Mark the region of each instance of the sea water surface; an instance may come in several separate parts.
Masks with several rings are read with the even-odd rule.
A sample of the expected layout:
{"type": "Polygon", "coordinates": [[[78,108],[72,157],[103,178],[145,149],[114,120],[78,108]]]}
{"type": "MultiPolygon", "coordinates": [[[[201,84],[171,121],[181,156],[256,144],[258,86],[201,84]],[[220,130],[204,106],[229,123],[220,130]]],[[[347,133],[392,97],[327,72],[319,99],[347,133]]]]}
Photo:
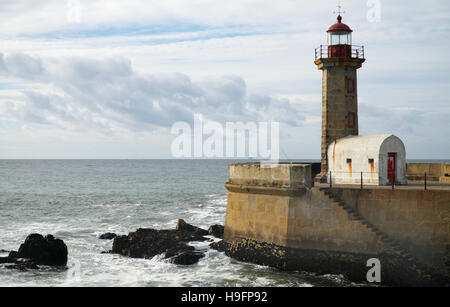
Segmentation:
{"type": "Polygon", "coordinates": [[[355,285],[340,276],[332,275],[318,276],[310,273],[296,272],[282,272],[272,268],[235,261],[224,254],[210,249],[206,243],[196,247],[207,249],[206,257],[197,264],[190,266],[179,266],[171,263],[159,256],[149,260],[128,258],[123,256],[101,253],[111,249],[112,241],[99,240],[98,235],[107,232],[126,234],[139,228],[173,229],[178,219],[183,218],[189,223],[206,228],[214,224],[224,224],[225,219],[227,194],[223,184],[227,181],[227,165],[237,161],[223,160],[0,160],[0,250],[16,250],[30,233],[52,234],[66,242],[69,252],[68,269],[43,267],[38,270],[20,271],[7,269],[0,264],[0,286],[214,286],[342,286],[355,285]]]}

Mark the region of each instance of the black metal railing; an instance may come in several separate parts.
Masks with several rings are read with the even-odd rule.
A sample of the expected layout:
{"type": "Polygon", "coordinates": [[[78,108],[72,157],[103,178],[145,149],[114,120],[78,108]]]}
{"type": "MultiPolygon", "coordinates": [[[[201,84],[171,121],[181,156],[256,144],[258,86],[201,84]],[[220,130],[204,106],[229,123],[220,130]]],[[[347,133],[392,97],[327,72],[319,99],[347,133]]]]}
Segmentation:
{"type": "Polygon", "coordinates": [[[365,184],[372,185],[377,185],[379,178],[379,174],[374,172],[334,172],[330,171],[328,175],[330,176],[328,181],[331,189],[335,183],[336,184],[359,185],[362,190],[365,184]],[[344,179],[342,176],[344,173],[346,176],[344,179]],[[336,178],[337,180],[339,182],[336,182],[336,178]]]}
{"type": "MultiPolygon", "coordinates": [[[[366,185],[371,186],[378,185],[379,174],[374,172],[334,172],[330,171],[328,174],[329,178],[328,179],[329,188],[331,189],[337,185],[348,185],[359,186],[362,191],[366,185]],[[342,176],[344,173],[345,177],[342,176]]],[[[431,187],[438,187],[442,185],[442,183],[436,182],[432,182],[428,179],[429,175],[426,173],[424,173],[422,178],[410,181],[409,179],[407,185],[419,188],[420,187],[427,191],[431,187]]],[[[396,180],[394,175],[388,173],[388,181],[390,182],[385,185],[387,186],[391,186],[394,191],[396,186],[400,185],[396,180]]]]}
{"type": "Polygon", "coordinates": [[[343,48],[344,51],[342,55],[338,56],[337,57],[334,53],[333,55],[332,52],[329,47],[331,47],[328,45],[321,45],[315,49],[315,58],[316,60],[320,59],[338,57],[343,57],[361,59],[365,59],[364,48],[364,46],[350,45],[352,46],[344,46],[348,48],[343,48]]]}

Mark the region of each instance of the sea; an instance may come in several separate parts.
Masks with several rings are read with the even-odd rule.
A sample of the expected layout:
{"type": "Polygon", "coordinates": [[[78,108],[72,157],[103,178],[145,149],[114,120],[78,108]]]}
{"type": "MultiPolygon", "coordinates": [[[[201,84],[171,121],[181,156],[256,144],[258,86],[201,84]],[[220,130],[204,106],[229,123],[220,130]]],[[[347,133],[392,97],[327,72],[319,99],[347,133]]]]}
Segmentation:
{"type": "Polygon", "coordinates": [[[68,247],[69,256],[67,268],[40,267],[40,269],[23,271],[6,269],[4,265],[0,265],[0,286],[38,287],[42,286],[99,287],[119,286],[132,287],[230,287],[268,287],[359,286],[339,275],[319,275],[312,272],[284,272],[273,268],[236,261],[217,251],[210,249],[208,244],[193,244],[196,248],[205,250],[207,255],[196,264],[189,266],[181,266],[170,263],[160,255],[150,259],[132,259],[118,255],[101,253],[111,249],[112,242],[98,239],[99,235],[108,232],[127,234],[139,228],[174,229],[178,219],[182,218],[189,223],[206,229],[213,224],[225,224],[227,193],[224,184],[227,180],[228,164],[238,162],[227,160],[0,160],[0,244],[1,256],[7,256],[6,251],[16,250],[30,233],[51,234],[63,240],[68,247]]]}

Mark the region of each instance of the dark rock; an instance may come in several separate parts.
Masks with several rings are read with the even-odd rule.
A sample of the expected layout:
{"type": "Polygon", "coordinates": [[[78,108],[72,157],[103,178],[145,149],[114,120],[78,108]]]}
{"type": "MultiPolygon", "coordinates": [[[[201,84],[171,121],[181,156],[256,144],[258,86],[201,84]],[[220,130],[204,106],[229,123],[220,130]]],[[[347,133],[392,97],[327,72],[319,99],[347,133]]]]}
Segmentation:
{"type": "Polygon", "coordinates": [[[217,242],[210,244],[210,246],[211,248],[216,250],[220,252],[225,252],[227,250],[228,246],[226,242],[222,240],[222,241],[217,242]]]}
{"type": "Polygon", "coordinates": [[[174,247],[173,247],[166,251],[165,258],[170,258],[170,262],[175,264],[182,265],[191,265],[196,263],[206,255],[202,252],[196,251],[194,247],[185,244],[185,243],[181,243],[174,247]]]}
{"type": "Polygon", "coordinates": [[[208,232],[211,235],[218,238],[223,238],[224,230],[224,226],[220,225],[213,225],[209,227],[208,232]]]}
{"type": "Polygon", "coordinates": [[[197,227],[187,223],[182,219],[179,219],[176,228],[176,230],[181,231],[183,231],[195,233],[202,235],[208,235],[208,231],[197,227]]]}
{"type": "Polygon", "coordinates": [[[39,268],[38,267],[34,261],[30,260],[26,261],[20,262],[15,263],[17,264],[7,265],[6,268],[9,269],[14,269],[22,271],[26,271],[26,270],[30,269],[34,270],[39,268]]]}
{"type": "Polygon", "coordinates": [[[0,253],[9,253],[10,251],[5,250],[1,249],[0,248],[0,253]]]}
{"type": "Polygon", "coordinates": [[[130,245],[132,239],[131,237],[133,233],[129,233],[128,237],[127,235],[118,236],[114,238],[111,252],[115,254],[119,254],[125,256],[130,256],[130,245]]]}
{"type": "Polygon", "coordinates": [[[10,258],[24,258],[32,260],[38,265],[61,266],[65,266],[67,263],[67,257],[68,253],[66,244],[60,239],[55,239],[52,235],[48,235],[45,237],[39,234],[32,234],[27,237],[25,241],[19,248],[18,253],[10,253],[10,258]]]}
{"type": "Polygon", "coordinates": [[[16,251],[10,251],[9,255],[7,256],[10,258],[19,258],[18,256],[18,252],[16,251]]]}
{"type": "Polygon", "coordinates": [[[29,269],[38,269],[38,265],[59,266],[65,266],[67,263],[67,247],[63,241],[55,238],[51,235],[44,237],[39,234],[31,234],[26,239],[24,243],[19,247],[19,251],[10,251],[8,257],[0,257],[0,264],[10,264],[5,266],[8,269],[26,270],[29,269]]]}
{"type": "Polygon", "coordinates": [[[116,236],[117,238],[117,234],[113,233],[111,233],[107,232],[109,233],[105,233],[99,236],[99,239],[104,240],[111,240],[115,238],[116,236]]]}
{"type": "Polygon", "coordinates": [[[38,267],[34,261],[33,260],[25,259],[20,259],[8,257],[0,257],[0,264],[9,264],[5,266],[8,269],[17,269],[23,271],[27,270],[28,269],[38,269],[38,267]]]}
{"type": "Polygon", "coordinates": [[[0,264],[11,263],[17,263],[18,261],[17,259],[8,257],[0,257],[0,264]]]}
{"type": "Polygon", "coordinates": [[[193,232],[174,230],[139,229],[135,232],[131,232],[128,236],[119,236],[114,239],[112,249],[112,253],[119,254],[134,258],[151,258],[157,255],[165,252],[171,249],[176,249],[184,251],[187,242],[196,241],[204,241],[205,239],[203,235],[193,232]]]}
{"type": "Polygon", "coordinates": [[[170,261],[177,264],[182,264],[186,265],[195,263],[205,255],[203,253],[195,251],[194,247],[187,245],[188,242],[197,241],[205,241],[204,235],[208,235],[208,231],[188,224],[183,220],[179,220],[175,230],[138,229],[136,232],[132,232],[125,236],[118,236],[114,238],[112,249],[111,253],[118,254],[134,258],[146,258],[148,259],[160,254],[165,253],[165,258],[171,258],[170,261]]]}
{"type": "Polygon", "coordinates": [[[195,250],[195,248],[184,243],[180,243],[175,246],[168,249],[165,253],[165,258],[172,258],[182,253],[187,253],[194,252],[195,250]]]}
{"type": "Polygon", "coordinates": [[[188,252],[183,252],[180,254],[172,258],[170,261],[171,262],[175,264],[182,265],[191,265],[197,263],[200,259],[204,257],[204,253],[192,251],[186,251],[188,252]]]}

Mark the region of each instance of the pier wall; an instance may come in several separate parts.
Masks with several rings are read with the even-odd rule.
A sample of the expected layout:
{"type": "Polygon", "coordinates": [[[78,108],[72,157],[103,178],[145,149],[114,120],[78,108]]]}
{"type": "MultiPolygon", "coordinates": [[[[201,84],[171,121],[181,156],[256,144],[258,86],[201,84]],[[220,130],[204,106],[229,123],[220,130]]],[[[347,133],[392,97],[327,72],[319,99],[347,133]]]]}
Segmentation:
{"type": "Polygon", "coordinates": [[[235,239],[246,238],[293,248],[315,249],[325,251],[342,251],[358,253],[375,254],[386,248],[378,237],[358,222],[350,219],[347,212],[335,204],[323,193],[318,189],[303,189],[296,195],[282,194],[283,189],[276,191],[278,195],[268,194],[274,193],[274,189],[263,194],[251,190],[237,189],[230,185],[226,185],[230,189],[228,203],[224,239],[230,242],[235,239]]]}
{"type": "Polygon", "coordinates": [[[332,193],[338,195],[347,204],[372,224],[376,226],[407,250],[419,260],[441,270],[448,270],[450,266],[450,190],[417,190],[361,189],[343,189],[335,188],[332,193]]]}
{"type": "Polygon", "coordinates": [[[406,168],[406,174],[408,181],[414,182],[415,181],[423,181],[424,179],[425,173],[427,173],[427,181],[431,182],[446,183],[450,183],[450,163],[407,163],[406,168]]]}
{"type": "Polygon", "coordinates": [[[386,243],[385,234],[422,263],[449,278],[450,226],[450,191],[442,190],[396,190],[369,188],[363,190],[346,188],[335,189],[331,192],[341,198],[353,211],[358,213],[359,219],[355,219],[351,214],[328,195],[322,189],[310,187],[308,166],[302,165],[282,165],[279,169],[261,170],[259,165],[238,165],[230,165],[230,178],[226,186],[229,192],[224,237],[224,241],[230,243],[248,240],[295,250],[295,259],[304,259],[295,269],[323,269],[325,273],[336,273],[337,267],[352,275],[361,276],[366,270],[364,261],[372,257],[381,258],[390,263],[391,280],[410,278],[403,274],[405,264],[401,259],[395,263],[390,260],[398,258],[398,251],[392,249],[392,245],[386,243]],[[366,222],[376,226],[384,235],[378,234],[366,226],[366,222]],[[319,267],[313,262],[322,257],[325,264],[319,267]],[[302,178],[306,179],[304,183],[298,182],[302,178]],[[311,257],[302,258],[305,254],[311,257]]]}

